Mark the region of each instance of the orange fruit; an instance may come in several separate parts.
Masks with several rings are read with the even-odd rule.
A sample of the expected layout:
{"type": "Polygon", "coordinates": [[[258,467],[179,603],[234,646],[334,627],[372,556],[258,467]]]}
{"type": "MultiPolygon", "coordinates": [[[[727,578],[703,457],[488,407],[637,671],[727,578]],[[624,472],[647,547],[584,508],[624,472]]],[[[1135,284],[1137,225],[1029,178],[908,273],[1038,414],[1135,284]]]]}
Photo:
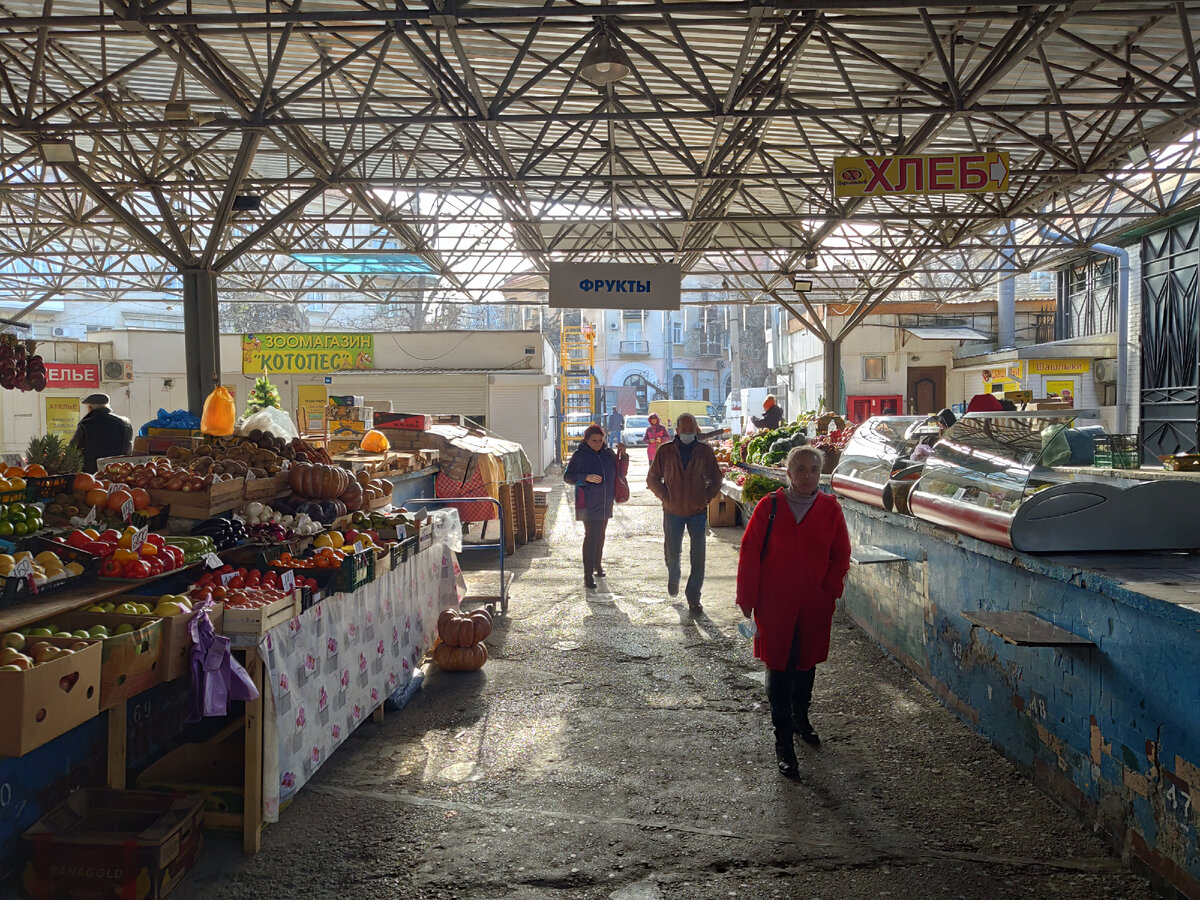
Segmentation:
{"type": "Polygon", "coordinates": [[[93,489],[86,492],[85,497],[85,503],[89,506],[104,508],[106,504],[108,496],[107,492],[103,489],[93,489]]]}
{"type": "Polygon", "coordinates": [[[31,464],[26,466],[24,473],[26,477],[47,477],[48,474],[44,467],[39,464],[31,464]]]}
{"type": "Polygon", "coordinates": [[[133,499],[131,493],[127,490],[122,489],[114,491],[108,495],[105,505],[109,510],[117,511],[121,509],[125,502],[133,499]]]}
{"type": "Polygon", "coordinates": [[[150,496],[146,490],[142,488],[133,488],[130,492],[134,502],[135,509],[139,510],[143,510],[149,507],[150,503],[150,496]]]}
{"type": "Polygon", "coordinates": [[[85,493],[92,490],[102,489],[103,486],[93,475],[85,473],[81,473],[75,476],[73,484],[73,491],[81,493],[85,493]]]}

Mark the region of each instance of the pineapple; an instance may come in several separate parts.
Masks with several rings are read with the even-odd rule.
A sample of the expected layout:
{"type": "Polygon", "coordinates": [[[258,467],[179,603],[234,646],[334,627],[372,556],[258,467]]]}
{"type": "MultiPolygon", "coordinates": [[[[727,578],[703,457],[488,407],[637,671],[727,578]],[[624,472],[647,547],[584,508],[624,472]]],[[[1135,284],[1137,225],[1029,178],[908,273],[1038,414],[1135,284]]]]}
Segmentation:
{"type": "Polygon", "coordinates": [[[32,439],[26,451],[29,464],[40,464],[50,475],[76,473],[81,472],[83,465],[83,457],[79,448],[63,440],[55,434],[48,434],[42,437],[32,439]]]}

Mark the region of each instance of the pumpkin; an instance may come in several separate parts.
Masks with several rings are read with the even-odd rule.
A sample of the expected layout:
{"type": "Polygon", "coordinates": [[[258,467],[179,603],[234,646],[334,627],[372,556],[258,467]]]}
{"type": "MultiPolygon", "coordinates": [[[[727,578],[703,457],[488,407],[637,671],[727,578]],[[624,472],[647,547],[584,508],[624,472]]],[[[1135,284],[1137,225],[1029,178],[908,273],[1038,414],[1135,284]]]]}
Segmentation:
{"type": "Polygon", "coordinates": [[[488,653],[485,645],[481,643],[463,647],[452,646],[444,642],[437,644],[433,652],[433,659],[443,671],[475,671],[481,668],[486,662],[488,658],[488,653]]]}
{"type": "Polygon", "coordinates": [[[473,624],[473,636],[476,643],[483,642],[491,634],[492,628],[492,620],[490,614],[484,609],[476,609],[470,613],[469,618],[473,624]]]}
{"type": "Polygon", "coordinates": [[[378,430],[372,429],[365,434],[360,444],[361,449],[367,452],[376,453],[383,453],[388,451],[390,445],[386,437],[378,430]]]}
{"type": "Polygon", "coordinates": [[[437,625],[439,637],[443,643],[452,647],[469,647],[486,639],[491,634],[492,624],[490,615],[484,609],[478,609],[467,615],[452,606],[440,612],[437,625]]]}
{"type": "Polygon", "coordinates": [[[351,482],[344,492],[340,495],[340,499],[349,511],[355,511],[361,509],[364,504],[364,492],[361,484],[356,480],[351,482]]]}

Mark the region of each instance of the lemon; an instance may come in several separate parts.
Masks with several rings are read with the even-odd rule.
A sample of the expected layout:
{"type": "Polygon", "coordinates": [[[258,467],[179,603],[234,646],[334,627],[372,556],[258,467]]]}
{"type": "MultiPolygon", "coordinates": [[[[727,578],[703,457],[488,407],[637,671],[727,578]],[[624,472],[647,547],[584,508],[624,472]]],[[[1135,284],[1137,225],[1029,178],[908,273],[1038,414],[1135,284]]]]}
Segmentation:
{"type": "MultiPolygon", "coordinates": [[[[70,575],[75,576],[81,575],[84,571],[84,567],[78,563],[74,562],[70,562],[65,565],[65,569],[70,575]]],[[[99,610],[103,612],[103,609],[99,610]]]]}

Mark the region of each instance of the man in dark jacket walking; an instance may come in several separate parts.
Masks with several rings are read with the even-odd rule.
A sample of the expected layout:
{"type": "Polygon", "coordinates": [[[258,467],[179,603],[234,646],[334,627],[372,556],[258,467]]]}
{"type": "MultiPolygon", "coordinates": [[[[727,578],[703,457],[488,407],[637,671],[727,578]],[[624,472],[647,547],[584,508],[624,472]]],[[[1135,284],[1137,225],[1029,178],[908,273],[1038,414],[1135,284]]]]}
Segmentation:
{"type": "Polygon", "coordinates": [[[71,442],[81,448],[84,459],[84,471],[90,473],[97,472],[97,460],[107,457],[129,455],[132,451],[133,430],[130,420],[112,413],[109,407],[110,398],[106,394],[98,393],[87,396],[82,402],[90,410],[80,422],[71,442]]]}
{"type": "Polygon", "coordinates": [[[678,594],[681,572],[682,543],[684,530],[688,531],[690,546],[690,571],[685,593],[691,612],[696,615],[703,611],[700,600],[704,576],[707,509],[709,502],[721,492],[722,477],[713,449],[698,440],[698,427],[695,417],[686,413],[679,416],[676,423],[676,438],[659,448],[649,470],[647,486],[663,504],[664,547],[668,578],[668,594],[673,597],[678,594]]]}
{"type": "Polygon", "coordinates": [[[622,413],[618,409],[614,407],[610,413],[607,420],[608,430],[608,443],[609,447],[615,449],[616,445],[622,442],[622,434],[625,424],[625,419],[622,413]]]}

